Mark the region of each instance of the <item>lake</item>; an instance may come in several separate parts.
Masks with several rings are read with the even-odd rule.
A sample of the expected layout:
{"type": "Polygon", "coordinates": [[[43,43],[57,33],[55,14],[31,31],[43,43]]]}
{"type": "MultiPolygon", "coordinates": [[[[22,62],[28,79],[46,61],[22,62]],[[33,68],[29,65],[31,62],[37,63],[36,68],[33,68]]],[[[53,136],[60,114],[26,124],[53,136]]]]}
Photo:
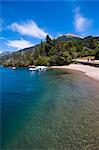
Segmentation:
{"type": "Polygon", "coordinates": [[[29,149],[30,150],[48,149],[55,150],[90,150],[95,150],[99,148],[99,82],[93,79],[86,76],[82,73],[77,71],[67,70],[50,70],[38,72],[31,72],[26,68],[21,68],[14,70],[10,68],[4,68],[0,68],[1,98],[1,149],[7,150],[20,150],[24,149],[25,150],[29,149]]]}

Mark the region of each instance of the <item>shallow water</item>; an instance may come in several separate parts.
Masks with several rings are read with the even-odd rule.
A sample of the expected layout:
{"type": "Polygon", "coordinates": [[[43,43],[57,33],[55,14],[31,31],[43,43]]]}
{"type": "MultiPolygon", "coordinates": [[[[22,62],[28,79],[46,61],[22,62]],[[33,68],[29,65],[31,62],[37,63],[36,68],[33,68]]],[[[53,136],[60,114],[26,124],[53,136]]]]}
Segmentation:
{"type": "Polygon", "coordinates": [[[28,69],[20,68],[21,69],[12,70],[9,68],[0,68],[1,76],[1,100],[2,98],[1,105],[1,133],[2,141],[1,139],[2,149],[18,150],[23,149],[29,150],[40,149],[65,150],[63,149],[70,150],[95,150],[99,148],[99,82],[96,81],[86,76],[82,73],[76,71],[68,70],[48,70],[44,72],[29,72],[28,69]]]}

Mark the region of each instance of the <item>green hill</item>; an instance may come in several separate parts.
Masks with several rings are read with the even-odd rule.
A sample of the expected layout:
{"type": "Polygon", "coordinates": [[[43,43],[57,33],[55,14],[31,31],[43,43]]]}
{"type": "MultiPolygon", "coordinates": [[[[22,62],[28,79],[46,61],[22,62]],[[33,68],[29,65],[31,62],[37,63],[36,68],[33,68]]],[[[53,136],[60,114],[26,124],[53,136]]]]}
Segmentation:
{"type": "Polygon", "coordinates": [[[41,41],[41,43],[35,46],[23,49],[22,50],[5,55],[1,56],[0,59],[0,64],[4,65],[5,66],[17,66],[22,67],[20,66],[38,65],[65,65],[71,63],[72,61],[73,60],[78,57],[91,56],[95,56],[97,60],[98,58],[99,60],[99,37],[94,37],[90,36],[83,38],[80,37],[75,35],[69,34],[71,35],[63,35],[61,36],[56,39],[51,39],[48,34],[46,37],[46,41],[44,42],[41,41]]]}

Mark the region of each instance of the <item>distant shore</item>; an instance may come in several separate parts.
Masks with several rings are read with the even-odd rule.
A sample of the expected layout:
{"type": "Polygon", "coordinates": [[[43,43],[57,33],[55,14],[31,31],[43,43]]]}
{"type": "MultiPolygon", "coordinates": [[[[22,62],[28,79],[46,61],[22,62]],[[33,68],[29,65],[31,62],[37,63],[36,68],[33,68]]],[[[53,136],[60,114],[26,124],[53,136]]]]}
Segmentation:
{"type": "Polygon", "coordinates": [[[91,77],[99,81],[99,68],[98,68],[91,66],[79,64],[71,64],[67,66],[52,66],[49,68],[54,69],[67,69],[76,70],[84,72],[87,76],[91,77]]]}

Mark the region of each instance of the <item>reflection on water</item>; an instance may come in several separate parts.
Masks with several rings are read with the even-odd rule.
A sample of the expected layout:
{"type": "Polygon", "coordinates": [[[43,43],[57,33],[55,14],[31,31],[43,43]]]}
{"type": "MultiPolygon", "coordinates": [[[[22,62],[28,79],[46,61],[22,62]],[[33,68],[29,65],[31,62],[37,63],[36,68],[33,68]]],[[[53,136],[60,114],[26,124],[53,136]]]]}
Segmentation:
{"type": "Polygon", "coordinates": [[[98,149],[99,145],[99,86],[97,82],[79,72],[74,71],[54,70],[49,70],[46,72],[31,73],[25,69],[19,69],[14,72],[6,69],[2,69],[2,140],[2,146],[6,149],[39,149],[50,149],[55,150],[53,149],[59,150],[63,149],[70,150],[94,150],[98,149]]]}

